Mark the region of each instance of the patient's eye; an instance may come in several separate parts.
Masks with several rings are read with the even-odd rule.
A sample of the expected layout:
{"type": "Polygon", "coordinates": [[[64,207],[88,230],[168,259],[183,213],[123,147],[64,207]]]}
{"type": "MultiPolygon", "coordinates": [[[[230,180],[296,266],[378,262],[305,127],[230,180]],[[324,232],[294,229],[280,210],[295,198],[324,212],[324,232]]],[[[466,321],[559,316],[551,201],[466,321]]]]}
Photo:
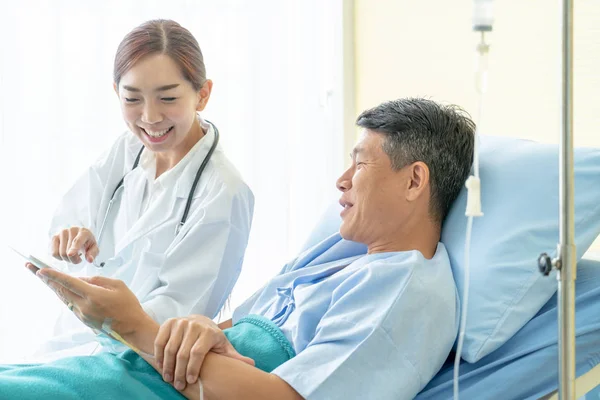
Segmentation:
{"type": "Polygon", "coordinates": [[[162,98],[161,100],[168,103],[171,102],[173,102],[178,98],[174,97],[164,97],[166,98],[162,98]]]}
{"type": "Polygon", "coordinates": [[[126,103],[134,103],[140,100],[136,98],[128,98],[126,97],[125,99],[126,103]]]}

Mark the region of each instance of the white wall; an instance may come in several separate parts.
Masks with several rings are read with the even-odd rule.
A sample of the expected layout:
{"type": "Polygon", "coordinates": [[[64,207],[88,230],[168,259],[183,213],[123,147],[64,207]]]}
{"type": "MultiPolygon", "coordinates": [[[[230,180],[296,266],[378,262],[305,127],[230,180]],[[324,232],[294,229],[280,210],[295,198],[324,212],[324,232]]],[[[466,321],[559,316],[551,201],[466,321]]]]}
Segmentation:
{"type": "MultiPolygon", "coordinates": [[[[389,99],[410,96],[426,96],[438,101],[460,104],[476,119],[478,98],[475,86],[476,44],[480,37],[471,30],[472,0],[355,0],[356,110],[360,111],[389,99]]],[[[551,143],[558,143],[560,132],[561,37],[560,24],[560,2],[543,0],[503,0],[494,2],[495,21],[494,31],[489,38],[490,45],[488,89],[485,100],[485,115],[482,126],[485,134],[515,136],[551,143]]],[[[598,99],[600,88],[600,2],[588,0],[575,1],[575,44],[574,87],[575,121],[574,126],[575,146],[600,146],[600,113],[598,99]]],[[[600,249],[600,242],[596,241],[595,249],[600,249]]]]}
{"type": "MultiPolygon", "coordinates": [[[[477,110],[477,95],[474,84],[475,46],[479,36],[471,31],[472,0],[356,0],[356,109],[361,110],[387,99],[408,96],[429,96],[436,100],[455,103],[464,107],[475,117],[477,110]]],[[[486,97],[486,133],[497,135],[516,135],[545,142],[558,143],[560,106],[560,2],[543,0],[503,0],[494,2],[495,18],[494,31],[489,38],[491,44],[488,93],[486,97]]],[[[600,146],[599,117],[597,95],[600,91],[600,1],[575,1],[575,129],[576,145],[600,146]]]]}

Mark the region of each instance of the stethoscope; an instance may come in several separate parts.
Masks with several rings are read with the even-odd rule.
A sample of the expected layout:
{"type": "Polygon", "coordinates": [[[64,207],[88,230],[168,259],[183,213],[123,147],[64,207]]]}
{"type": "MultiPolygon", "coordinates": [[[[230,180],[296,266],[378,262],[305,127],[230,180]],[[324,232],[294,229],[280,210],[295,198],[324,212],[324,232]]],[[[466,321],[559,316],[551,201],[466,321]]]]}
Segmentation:
{"type": "MultiPolygon", "coordinates": [[[[187,200],[185,209],[182,217],[179,223],[176,227],[175,236],[179,233],[184,224],[187,219],[197,184],[205,168],[217,146],[219,139],[219,132],[216,126],[211,121],[207,121],[213,128],[215,137],[209,150],[202,163],[196,173],[194,181],[190,189],[187,200]]],[[[118,191],[124,188],[123,184],[125,177],[123,177],[114,190],[112,194],[99,231],[96,241],[99,246],[111,208],[116,198],[115,197],[118,191]]],[[[136,169],[139,163],[141,155],[144,149],[144,146],[142,146],[133,164],[132,171],[136,169]]],[[[97,267],[104,267],[105,262],[101,262],[99,265],[93,264],[97,267]]]]}

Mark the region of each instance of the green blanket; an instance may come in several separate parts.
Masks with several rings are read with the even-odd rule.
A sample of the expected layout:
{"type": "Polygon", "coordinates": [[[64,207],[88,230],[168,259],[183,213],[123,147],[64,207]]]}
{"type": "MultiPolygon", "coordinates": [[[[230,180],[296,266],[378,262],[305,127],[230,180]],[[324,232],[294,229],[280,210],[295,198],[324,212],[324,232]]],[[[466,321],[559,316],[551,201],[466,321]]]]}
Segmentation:
{"type": "MultiPolygon", "coordinates": [[[[181,399],[185,398],[169,384],[164,382],[160,374],[133,351],[127,351],[118,355],[105,353],[92,356],[67,358],[46,364],[0,366],[0,399],[37,400],[71,400],[89,399],[94,400],[125,399],[181,399]]],[[[278,366],[295,356],[293,348],[280,330],[270,320],[254,315],[240,320],[235,326],[224,331],[230,341],[239,353],[255,360],[256,367],[266,372],[270,372],[278,366]]]]}

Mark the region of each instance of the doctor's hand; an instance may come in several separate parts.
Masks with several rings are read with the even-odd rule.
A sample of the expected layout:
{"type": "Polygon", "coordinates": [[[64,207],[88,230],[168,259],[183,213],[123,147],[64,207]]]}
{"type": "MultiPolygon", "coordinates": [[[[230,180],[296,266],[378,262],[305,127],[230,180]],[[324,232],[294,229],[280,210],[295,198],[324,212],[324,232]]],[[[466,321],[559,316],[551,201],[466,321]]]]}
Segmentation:
{"type": "Polygon", "coordinates": [[[194,315],[187,317],[170,319],[162,324],[156,337],[154,347],[154,355],[158,365],[162,370],[163,379],[167,382],[171,382],[179,390],[184,390],[187,384],[195,383],[200,374],[201,367],[206,355],[210,351],[239,360],[254,366],[255,364],[253,360],[238,353],[228,340],[222,330],[209,318],[198,315],[194,315]]]}
{"type": "Polygon", "coordinates": [[[71,227],[61,231],[52,237],[51,247],[51,251],[54,258],[75,264],[79,264],[82,260],[79,251],[83,251],[87,261],[91,263],[99,253],[99,249],[95,238],[92,232],[88,229],[81,227],[71,227]]]}
{"type": "Polygon", "coordinates": [[[105,322],[110,323],[110,328],[122,336],[134,334],[136,330],[149,317],[144,311],[137,298],[122,281],[99,276],[88,278],[77,278],[53,269],[41,269],[35,274],[52,288],[59,297],[83,323],[94,329],[100,330],[105,322]]]}

